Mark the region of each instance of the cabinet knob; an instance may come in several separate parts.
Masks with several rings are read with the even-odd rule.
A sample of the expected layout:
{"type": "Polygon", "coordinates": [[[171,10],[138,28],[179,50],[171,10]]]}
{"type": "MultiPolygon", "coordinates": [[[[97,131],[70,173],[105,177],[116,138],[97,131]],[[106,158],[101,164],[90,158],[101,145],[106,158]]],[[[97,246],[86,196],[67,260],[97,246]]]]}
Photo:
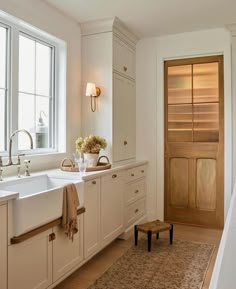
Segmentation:
{"type": "Polygon", "coordinates": [[[51,233],[49,236],[49,242],[50,242],[56,239],[56,234],[55,233],[51,233]]]}
{"type": "Polygon", "coordinates": [[[139,209],[137,209],[136,208],[135,213],[138,213],[139,211],[139,209]]]}
{"type": "Polygon", "coordinates": [[[141,173],[144,173],[146,171],[142,170],[141,169],[141,173]]]}
{"type": "Polygon", "coordinates": [[[126,72],[127,71],[127,67],[125,66],[123,66],[124,71],[126,72]]]}
{"type": "Polygon", "coordinates": [[[117,176],[117,174],[114,174],[113,173],[112,178],[116,178],[117,176]]]}
{"type": "Polygon", "coordinates": [[[95,186],[96,182],[95,180],[91,182],[93,183],[91,184],[94,184],[95,186]]]}
{"type": "Polygon", "coordinates": [[[131,176],[134,177],[136,175],[133,173],[131,173],[131,176]]]}
{"type": "Polygon", "coordinates": [[[124,141],[124,145],[127,145],[129,143],[126,141],[124,141]]]}
{"type": "Polygon", "coordinates": [[[134,194],[135,193],[136,195],[139,191],[140,190],[135,190],[134,194]]]}

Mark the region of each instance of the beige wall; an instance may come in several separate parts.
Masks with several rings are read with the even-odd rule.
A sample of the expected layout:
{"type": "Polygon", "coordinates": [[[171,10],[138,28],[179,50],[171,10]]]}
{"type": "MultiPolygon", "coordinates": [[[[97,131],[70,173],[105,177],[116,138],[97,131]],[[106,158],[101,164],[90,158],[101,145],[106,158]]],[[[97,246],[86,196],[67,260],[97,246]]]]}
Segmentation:
{"type": "MultiPolygon", "coordinates": [[[[42,1],[36,0],[0,0],[0,9],[37,27],[63,40],[67,43],[67,76],[66,109],[67,114],[66,123],[66,145],[68,153],[74,151],[74,144],[76,137],[80,135],[81,125],[81,34],[79,25],[42,1]]],[[[31,170],[35,170],[49,168],[59,166],[60,160],[63,158],[64,154],[52,154],[54,155],[42,156],[38,156],[30,157],[31,161],[31,170]]],[[[4,174],[13,173],[15,174],[15,168],[4,169],[4,174]]]]}
{"type": "Polygon", "coordinates": [[[142,39],[137,46],[137,66],[136,70],[137,76],[137,140],[137,158],[147,159],[149,162],[148,185],[147,205],[148,209],[148,219],[158,218],[163,219],[164,213],[164,114],[163,61],[166,59],[171,59],[218,54],[224,54],[224,90],[225,98],[224,102],[225,106],[225,217],[227,212],[232,190],[232,148],[231,91],[231,46],[230,33],[224,29],[214,29],[166,36],[146,39],[142,39]]]}

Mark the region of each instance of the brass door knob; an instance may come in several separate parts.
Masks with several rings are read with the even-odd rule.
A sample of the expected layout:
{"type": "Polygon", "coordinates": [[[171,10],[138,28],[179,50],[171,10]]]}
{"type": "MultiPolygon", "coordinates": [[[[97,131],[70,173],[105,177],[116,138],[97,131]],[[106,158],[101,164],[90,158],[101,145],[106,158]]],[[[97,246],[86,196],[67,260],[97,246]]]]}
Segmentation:
{"type": "Polygon", "coordinates": [[[126,141],[124,141],[124,145],[127,145],[129,143],[126,141]]]}

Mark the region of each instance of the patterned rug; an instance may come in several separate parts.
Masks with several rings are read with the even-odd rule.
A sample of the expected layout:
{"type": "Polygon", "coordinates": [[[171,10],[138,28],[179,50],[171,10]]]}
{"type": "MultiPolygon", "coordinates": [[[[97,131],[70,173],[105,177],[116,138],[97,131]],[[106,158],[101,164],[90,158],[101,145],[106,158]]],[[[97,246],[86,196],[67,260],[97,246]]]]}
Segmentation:
{"type": "Polygon", "coordinates": [[[139,241],[138,247],[132,247],[105,272],[89,289],[198,289],[202,288],[203,283],[208,266],[214,249],[214,245],[175,240],[172,246],[169,243],[167,239],[154,240],[153,237],[152,244],[152,251],[147,253],[147,240],[141,238],[139,241]]]}

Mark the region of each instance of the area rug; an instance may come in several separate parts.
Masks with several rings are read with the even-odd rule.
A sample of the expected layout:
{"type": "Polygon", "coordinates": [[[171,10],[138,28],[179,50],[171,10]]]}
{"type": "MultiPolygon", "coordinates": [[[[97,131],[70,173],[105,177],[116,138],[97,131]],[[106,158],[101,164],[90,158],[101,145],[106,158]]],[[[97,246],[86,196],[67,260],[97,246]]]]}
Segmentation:
{"type": "Polygon", "coordinates": [[[177,240],[174,240],[173,245],[170,245],[167,239],[152,240],[152,248],[151,252],[147,252],[147,240],[141,239],[139,242],[138,247],[132,247],[105,272],[100,278],[96,280],[94,284],[89,287],[89,289],[201,289],[209,263],[214,249],[214,245],[177,240]]]}

